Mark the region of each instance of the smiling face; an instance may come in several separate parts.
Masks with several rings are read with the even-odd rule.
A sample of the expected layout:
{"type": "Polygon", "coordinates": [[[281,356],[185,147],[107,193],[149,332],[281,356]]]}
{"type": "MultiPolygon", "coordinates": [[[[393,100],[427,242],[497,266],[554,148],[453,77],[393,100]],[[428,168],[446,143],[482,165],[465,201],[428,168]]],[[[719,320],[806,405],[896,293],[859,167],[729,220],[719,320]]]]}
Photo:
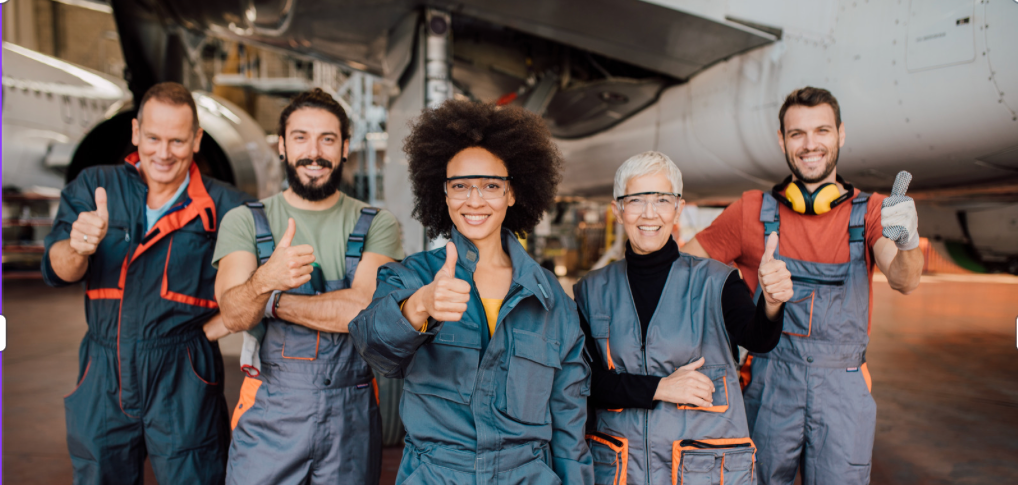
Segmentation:
{"type": "Polygon", "coordinates": [[[184,104],[175,105],[152,98],[145,103],[140,124],[138,119],[132,120],[132,143],[138,147],[141,171],[144,175],[147,183],[152,183],[176,186],[183,182],[189,169],[194,154],[198,152],[202,135],[202,129],[193,127],[193,114],[190,107],[184,104]]]}
{"type": "Polygon", "coordinates": [[[807,184],[816,184],[835,181],[835,172],[840,147],[844,145],[845,138],[844,125],[837,127],[834,109],[826,103],[811,107],[798,105],[790,107],[785,114],[785,134],[779,133],[779,142],[789,167],[796,178],[807,184]]]}
{"type": "MultiPolygon", "coordinates": [[[[686,201],[679,199],[677,208],[667,207],[657,211],[652,198],[647,200],[643,212],[622,210],[622,201],[616,201],[612,206],[616,218],[622,222],[634,252],[638,254],[648,254],[662,248],[667,242],[671,235],[673,227],[679,222],[679,217],[686,201]]],[[[675,193],[674,188],[665,173],[656,173],[633,178],[627,182],[625,194],[635,194],[651,192],[666,193],[675,193]]]]}
{"type": "Polygon", "coordinates": [[[315,108],[303,108],[292,112],[286,123],[285,137],[280,139],[279,144],[280,153],[285,153],[287,178],[293,192],[301,198],[311,201],[323,200],[334,194],[338,189],[342,171],[342,159],[347,155],[348,141],[342,141],[340,120],[333,114],[323,109],[315,108]]]}
{"type": "MultiPolygon", "coordinates": [[[[447,194],[446,199],[451,220],[459,232],[475,243],[490,238],[500,238],[500,230],[508,209],[515,204],[515,200],[511,184],[504,196],[490,199],[483,199],[479,189],[470,189],[467,200],[452,199],[447,194]]],[[[447,178],[472,175],[494,176],[507,177],[508,173],[506,166],[500,159],[484,148],[472,147],[463,150],[455,155],[447,165],[446,174],[447,178]]]]}

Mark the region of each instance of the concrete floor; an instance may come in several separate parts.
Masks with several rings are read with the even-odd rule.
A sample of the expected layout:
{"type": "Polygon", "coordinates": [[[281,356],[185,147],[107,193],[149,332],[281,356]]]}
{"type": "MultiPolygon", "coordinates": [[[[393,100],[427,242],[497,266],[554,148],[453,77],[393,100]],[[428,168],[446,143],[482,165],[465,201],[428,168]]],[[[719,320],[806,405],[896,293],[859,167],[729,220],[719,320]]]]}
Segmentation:
{"type": "MultiPolygon", "coordinates": [[[[884,281],[875,282],[873,328],[868,359],[874,382],[873,393],[879,407],[872,476],[874,484],[957,484],[1018,483],[1018,353],[1015,334],[1018,315],[1018,279],[1007,276],[926,276],[918,292],[906,297],[890,290],[884,281]]],[[[4,311],[8,324],[8,346],[3,355],[3,477],[8,484],[71,484],[71,467],[66,447],[62,396],[72,391],[77,371],[77,348],[85,331],[82,287],[51,289],[36,281],[9,281],[4,283],[4,311]]],[[[401,451],[395,448],[385,450],[383,483],[392,483],[401,451]]],[[[229,373],[225,392],[231,408],[236,401],[242,375],[239,371],[229,373]]],[[[227,369],[236,369],[235,342],[224,343],[227,369]]],[[[156,483],[149,472],[145,483],[156,483]]]]}

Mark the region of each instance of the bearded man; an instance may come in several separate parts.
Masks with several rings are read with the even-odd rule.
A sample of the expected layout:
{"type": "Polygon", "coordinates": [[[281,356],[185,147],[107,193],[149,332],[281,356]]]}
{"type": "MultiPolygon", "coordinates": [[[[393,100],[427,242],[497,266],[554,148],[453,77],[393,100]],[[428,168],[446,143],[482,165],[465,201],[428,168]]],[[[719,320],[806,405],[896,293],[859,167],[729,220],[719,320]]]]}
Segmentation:
{"type": "Polygon", "coordinates": [[[232,421],[234,429],[227,471],[228,484],[378,483],[381,463],[381,423],[372,371],[357,352],[348,334],[348,323],[370,303],[374,290],[378,267],[403,258],[398,223],[392,214],[369,206],[338,191],[342,167],[349,149],[350,121],[342,107],[320,88],[297,95],[279,116],[279,147],[290,187],[280,194],[229,212],[223,220],[213,261],[219,270],[215,288],[226,328],[234,332],[259,329],[260,349],[250,363],[242,356],[246,376],[232,421]]]}

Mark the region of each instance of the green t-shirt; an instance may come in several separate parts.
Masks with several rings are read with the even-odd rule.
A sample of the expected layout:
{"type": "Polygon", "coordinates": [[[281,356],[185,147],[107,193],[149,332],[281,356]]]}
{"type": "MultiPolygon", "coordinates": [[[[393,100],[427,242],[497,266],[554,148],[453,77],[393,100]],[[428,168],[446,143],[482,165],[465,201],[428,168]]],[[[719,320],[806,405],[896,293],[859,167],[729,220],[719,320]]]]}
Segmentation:
{"type": "MultiPolygon", "coordinates": [[[[319,211],[299,209],[289,205],[281,193],[262,200],[275,242],[279,242],[286,230],[289,217],[295,219],[296,231],[292,245],[310,244],[313,248],[316,261],[322,268],[325,278],[330,281],[342,279],[345,272],[345,256],[347,240],[360,216],[360,211],[369,205],[343,194],[334,207],[319,211]]],[[[254,219],[249,208],[243,205],[233,209],[226,214],[221,222],[212,265],[218,269],[218,261],[234,251],[245,251],[257,256],[254,219]]],[[[383,255],[398,261],[404,259],[398,222],[390,212],[382,210],[373,219],[363,251],[383,255]]]]}

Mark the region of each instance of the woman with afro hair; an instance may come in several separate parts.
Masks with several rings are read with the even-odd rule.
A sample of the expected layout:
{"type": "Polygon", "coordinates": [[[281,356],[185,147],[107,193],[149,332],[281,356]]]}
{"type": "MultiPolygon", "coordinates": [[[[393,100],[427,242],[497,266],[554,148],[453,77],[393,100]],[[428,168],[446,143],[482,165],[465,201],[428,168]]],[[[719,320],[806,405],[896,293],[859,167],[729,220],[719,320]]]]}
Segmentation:
{"type": "Polygon", "coordinates": [[[583,357],[584,340],[574,302],[565,294],[554,276],[531,259],[517,239],[530,232],[553,202],[561,168],[561,158],[541,118],[520,108],[451,100],[436,109],[426,110],[413,126],[405,145],[415,202],[414,215],[426,228],[430,238],[443,236],[451,240],[444,248],[414,254],[400,263],[391,263],[380,268],[374,302],[350,324],[350,331],[363,358],[386,376],[405,379],[400,411],[407,433],[397,484],[593,484],[592,459],[584,439],[590,370],[583,357]]]}

